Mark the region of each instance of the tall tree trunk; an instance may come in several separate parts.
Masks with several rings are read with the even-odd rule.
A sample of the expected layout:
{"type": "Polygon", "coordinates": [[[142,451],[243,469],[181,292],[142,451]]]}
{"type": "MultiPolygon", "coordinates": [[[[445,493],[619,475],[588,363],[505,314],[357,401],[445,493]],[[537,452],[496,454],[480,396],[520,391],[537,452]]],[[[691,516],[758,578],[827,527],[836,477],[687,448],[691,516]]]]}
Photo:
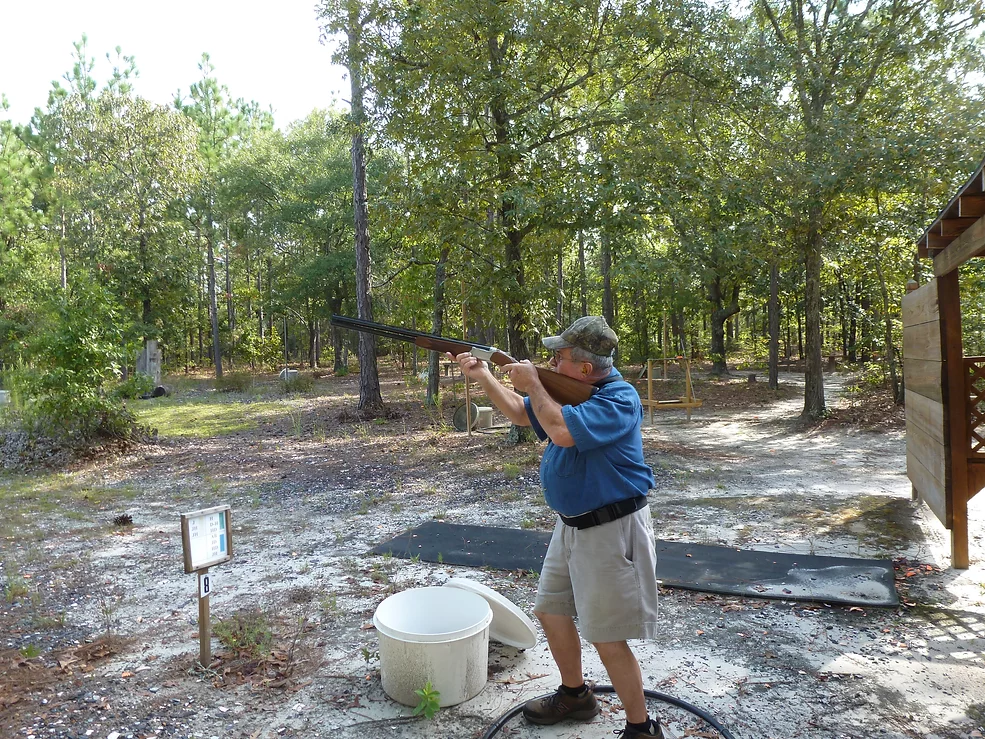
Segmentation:
{"type": "Polygon", "coordinates": [[[607,323],[611,326],[615,324],[614,315],[614,303],[611,280],[612,253],[611,248],[611,241],[607,231],[603,229],[601,236],[601,270],[603,282],[602,313],[607,323]]]}
{"type": "Polygon", "coordinates": [[[564,250],[563,245],[559,245],[557,257],[557,291],[556,314],[556,321],[559,327],[564,328],[563,323],[563,303],[565,290],[564,286],[563,258],[564,250]]]}
{"type": "Polygon", "coordinates": [[[726,322],[739,311],[738,301],[739,293],[739,285],[733,285],[729,304],[725,306],[720,277],[716,277],[709,285],[707,299],[714,305],[710,318],[711,343],[710,350],[713,365],[711,373],[717,376],[726,376],[730,374],[727,366],[725,334],[726,322]]]}
{"type": "MultiPolygon", "coordinates": [[[[418,364],[418,352],[415,344],[412,348],[412,355],[411,368],[412,374],[416,377],[419,371],[418,364]]],[[[417,331],[417,320],[416,313],[412,314],[411,327],[412,331],[417,331]]]]}
{"type": "Polygon", "coordinates": [[[858,283],[858,291],[859,297],[858,302],[859,308],[858,312],[861,318],[859,330],[859,339],[861,348],[860,359],[863,363],[870,361],[873,343],[872,336],[872,329],[867,319],[871,312],[871,300],[865,281],[860,279],[858,283]]]}
{"type": "MultiPolygon", "coordinates": [[[[882,259],[881,244],[877,241],[875,245],[875,265],[880,286],[883,312],[884,350],[887,361],[893,395],[894,403],[903,406],[905,397],[905,390],[899,374],[895,347],[893,341],[893,323],[890,310],[890,299],[889,290],[881,264],[882,259]]],[[[878,191],[876,191],[874,197],[877,214],[881,216],[881,204],[878,191]]]]}
{"type": "Polygon", "coordinates": [[[272,300],[272,281],[273,277],[272,266],[272,260],[269,256],[266,260],[266,290],[265,290],[267,310],[266,311],[266,330],[268,335],[273,335],[273,321],[272,300]]]}
{"type": "Polygon", "coordinates": [[[899,376],[895,348],[893,342],[893,323],[890,311],[890,302],[889,291],[882,268],[880,250],[877,244],[875,258],[875,267],[880,285],[883,314],[883,325],[884,335],[883,339],[884,351],[887,361],[894,401],[898,405],[902,405],[904,400],[902,384],[899,376]]]}
{"type": "MultiPolygon", "coordinates": [[[[371,263],[364,146],[364,130],[366,123],[362,75],[363,67],[360,21],[356,4],[349,3],[348,35],[348,69],[350,78],[352,141],[351,155],[353,171],[357,309],[358,317],[362,320],[373,321],[371,286],[371,263]]],[[[364,332],[359,332],[360,392],[358,409],[376,412],[381,411],[383,407],[376,361],[374,335],[364,332]]]]}
{"type": "Polygon", "coordinates": [[[209,305],[211,325],[213,357],[216,379],[222,379],[222,362],[217,307],[215,261],[213,240],[214,236],[211,226],[207,226],[206,231],[207,257],[209,305]]]}
{"type": "Polygon", "coordinates": [[[855,282],[855,295],[849,294],[847,298],[849,312],[848,325],[848,361],[853,364],[858,361],[858,297],[859,283],[855,282]]]}
{"type": "MultiPolygon", "coordinates": [[[[443,319],[445,310],[446,292],[445,288],[446,278],[446,267],[450,252],[450,248],[447,244],[443,244],[440,250],[435,272],[435,281],[433,291],[433,308],[431,330],[432,334],[441,335],[443,330],[443,319]]],[[[425,403],[429,406],[437,406],[439,397],[439,356],[438,352],[428,351],[428,383],[425,403]]]]}
{"type": "MultiPolygon", "coordinates": [[[[196,289],[197,295],[197,320],[196,325],[198,349],[196,364],[200,366],[202,364],[204,356],[204,346],[203,325],[204,321],[203,310],[203,299],[202,290],[204,277],[201,259],[196,259],[197,280],[196,289]]],[[[196,225],[196,244],[200,245],[202,240],[200,226],[196,225]]]]}
{"type": "Polygon", "coordinates": [[[805,354],[804,343],[803,302],[795,291],[796,318],[797,334],[798,360],[803,361],[805,354]]]}
{"type": "Polygon", "coordinates": [[[231,256],[229,233],[228,225],[226,228],[224,276],[227,317],[227,322],[230,339],[229,355],[228,356],[230,369],[233,367],[233,344],[235,340],[235,315],[232,294],[230,266],[231,256]]]}
{"type": "Polygon", "coordinates": [[[842,272],[839,268],[837,272],[840,333],[842,352],[843,357],[848,358],[849,354],[848,350],[849,344],[849,301],[847,289],[847,284],[842,272]]]}
{"type": "MultiPolygon", "coordinates": [[[[141,268],[145,277],[141,280],[142,300],[142,309],[141,320],[143,328],[143,346],[146,347],[148,337],[147,334],[152,321],[152,306],[149,292],[150,288],[146,281],[146,276],[150,274],[148,244],[145,228],[146,224],[145,207],[141,204],[138,215],[138,251],[141,268]]],[[[129,377],[129,359],[128,355],[123,363],[122,378],[125,382],[129,377]]]]}
{"type": "Polygon", "coordinates": [[[779,280],[778,267],[775,260],[770,264],[770,293],[768,309],[769,355],[769,387],[774,390],[778,389],[779,340],[780,336],[780,320],[779,289],[778,284],[779,280]]]}
{"type": "Polygon", "coordinates": [[[588,315],[587,294],[588,293],[587,286],[586,261],[584,230],[578,230],[578,248],[579,270],[580,296],[581,301],[580,305],[581,309],[581,316],[588,315]]]}
{"type": "Polygon", "coordinates": [[[317,365],[317,322],[313,314],[311,307],[311,302],[309,298],[307,307],[306,326],[308,330],[308,366],[314,369],[317,365]]]}
{"type": "MultiPolygon", "coordinates": [[[[510,117],[504,96],[497,94],[488,103],[493,122],[495,143],[494,151],[497,161],[497,184],[500,189],[498,216],[505,237],[504,262],[509,278],[503,297],[506,308],[506,331],[510,354],[517,360],[530,359],[530,353],[524,333],[529,324],[526,303],[525,274],[521,247],[523,239],[532,228],[530,224],[519,224],[516,203],[512,192],[518,155],[510,130],[510,117]]],[[[486,41],[489,54],[490,70],[494,78],[502,79],[506,38],[495,28],[487,28],[486,41]]],[[[517,444],[531,441],[536,438],[531,428],[513,424],[507,436],[507,444],[517,444]]]]}
{"type": "Polygon", "coordinates": [[[66,234],[66,219],[64,209],[62,205],[60,213],[60,228],[59,249],[60,271],[60,286],[63,291],[67,291],[67,271],[66,234]]]}
{"type": "Polygon", "coordinates": [[[826,413],[824,394],[821,335],[821,285],[822,235],[820,230],[821,208],[820,204],[812,204],[810,208],[806,238],[804,244],[805,268],[805,398],[802,417],[807,420],[814,421],[822,419],[826,413]]]}

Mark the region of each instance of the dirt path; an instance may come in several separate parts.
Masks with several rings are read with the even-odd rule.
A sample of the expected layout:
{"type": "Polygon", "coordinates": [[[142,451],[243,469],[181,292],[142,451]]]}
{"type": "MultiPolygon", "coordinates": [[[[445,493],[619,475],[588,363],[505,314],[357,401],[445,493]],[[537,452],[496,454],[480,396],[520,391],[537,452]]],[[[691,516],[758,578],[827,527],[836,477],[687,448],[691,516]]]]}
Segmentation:
{"type": "MultiPolygon", "coordinates": [[[[377,605],[391,592],[461,576],[480,580],[530,611],[537,580],[529,575],[366,556],[370,546],[428,520],[548,529],[553,519],[541,500],[537,470],[540,447],[505,447],[501,431],[467,437],[431,423],[420,407],[420,390],[390,378],[383,392],[404,415],[382,422],[338,423],[339,412],[353,404],[354,379],[320,381],[315,396],[290,401],[291,412],[271,415],[251,429],[215,438],[167,440],[123,458],[41,481],[10,477],[3,545],[9,596],[2,606],[6,666],[0,697],[0,736],[37,737],[477,737],[510,706],[554,689],[558,679],[544,641],[526,652],[491,643],[489,684],[477,697],[424,722],[387,698],[380,688],[377,634],[367,626],[377,605]],[[194,577],[182,574],[178,513],[221,503],[233,506],[235,559],[215,569],[214,619],[245,627],[265,618],[276,638],[259,665],[213,641],[220,658],[209,672],[197,668],[197,604],[194,577]],[[132,528],[111,525],[122,512],[133,516],[132,528]]],[[[645,450],[658,482],[650,503],[658,538],[801,553],[898,559],[905,605],[897,610],[865,610],[664,590],[661,606],[665,635],[639,647],[645,684],[714,713],[738,737],[979,737],[985,720],[983,575],[979,512],[973,510],[972,570],[948,571],[946,533],[926,509],[910,502],[901,430],[873,434],[831,425],[805,430],[795,422],[802,404],[795,375],[781,377],[787,392],[776,396],[735,383],[722,392],[744,403],[709,402],[689,421],[669,411],[644,428],[645,450]]],[[[512,721],[505,736],[602,738],[622,725],[612,700],[603,719],[586,726],[531,729],[512,721]]],[[[682,713],[656,705],[676,736],[715,736],[682,713]]],[[[590,647],[585,670],[600,683],[609,681],[590,647]]],[[[840,401],[841,377],[827,378],[831,402],[840,401]]]]}

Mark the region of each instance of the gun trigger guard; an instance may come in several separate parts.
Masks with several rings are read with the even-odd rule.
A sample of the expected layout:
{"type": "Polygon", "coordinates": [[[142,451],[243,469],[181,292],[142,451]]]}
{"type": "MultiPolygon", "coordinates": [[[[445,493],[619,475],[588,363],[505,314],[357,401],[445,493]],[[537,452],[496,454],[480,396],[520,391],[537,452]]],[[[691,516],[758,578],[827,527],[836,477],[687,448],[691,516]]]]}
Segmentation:
{"type": "Polygon", "coordinates": [[[488,349],[481,349],[477,347],[470,347],[470,354],[476,358],[485,361],[490,361],[493,354],[498,351],[495,347],[491,347],[488,349]]]}

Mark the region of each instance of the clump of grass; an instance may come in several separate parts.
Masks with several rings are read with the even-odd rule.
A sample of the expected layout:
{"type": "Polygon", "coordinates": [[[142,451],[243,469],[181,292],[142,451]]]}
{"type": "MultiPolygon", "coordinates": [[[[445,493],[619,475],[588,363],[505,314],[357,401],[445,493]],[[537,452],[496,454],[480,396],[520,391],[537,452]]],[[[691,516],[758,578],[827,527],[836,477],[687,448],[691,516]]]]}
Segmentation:
{"type": "Polygon", "coordinates": [[[311,375],[300,373],[282,382],[282,389],[285,394],[301,394],[309,392],[314,388],[314,379],[311,375]]]}
{"type": "Polygon", "coordinates": [[[304,416],[303,411],[300,407],[292,406],[288,408],[288,412],[291,422],[293,436],[300,439],[303,435],[304,427],[304,416]]]}
{"type": "Polygon", "coordinates": [[[5,587],[5,597],[8,603],[13,603],[18,600],[28,598],[30,594],[30,590],[27,581],[20,577],[15,575],[14,576],[8,575],[5,587]]]}
{"type": "Polygon", "coordinates": [[[224,646],[243,656],[255,659],[265,659],[270,653],[274,638],[273,630],[267,615],[259,609],[250,609],[235,613],[228,618],[217,621],[212,627],[213,633],[224,646]]]}

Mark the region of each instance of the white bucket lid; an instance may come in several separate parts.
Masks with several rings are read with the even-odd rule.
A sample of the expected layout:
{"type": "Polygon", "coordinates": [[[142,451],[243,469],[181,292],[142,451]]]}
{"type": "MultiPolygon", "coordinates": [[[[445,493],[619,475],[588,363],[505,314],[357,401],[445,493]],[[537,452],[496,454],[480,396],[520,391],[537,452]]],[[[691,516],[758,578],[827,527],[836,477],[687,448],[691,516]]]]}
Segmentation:
{"type": "Polygon", "coordinates": [[[444,585],[481,595],[488,603],[492,611],[492,622],[490,626],[490,638],[501,643],[523,649],[533,648],[537,642],[537,633],[534,624],[515,604],[491,588],[472,580],[460,578],[451,578],[444,585]]]}
{"type": "Polygon", "coordinates": [[[476,594],[458,590],[451,590],[441,587],[425,587],[406,590],[390,596],[379,605],[374,613],[373,622],[378,631],[388,637],[402,641],[420,643],[429,643],[453,641],[470,637],[480,632],[487,627],[494,616],[488,602],[476,594]]]}

